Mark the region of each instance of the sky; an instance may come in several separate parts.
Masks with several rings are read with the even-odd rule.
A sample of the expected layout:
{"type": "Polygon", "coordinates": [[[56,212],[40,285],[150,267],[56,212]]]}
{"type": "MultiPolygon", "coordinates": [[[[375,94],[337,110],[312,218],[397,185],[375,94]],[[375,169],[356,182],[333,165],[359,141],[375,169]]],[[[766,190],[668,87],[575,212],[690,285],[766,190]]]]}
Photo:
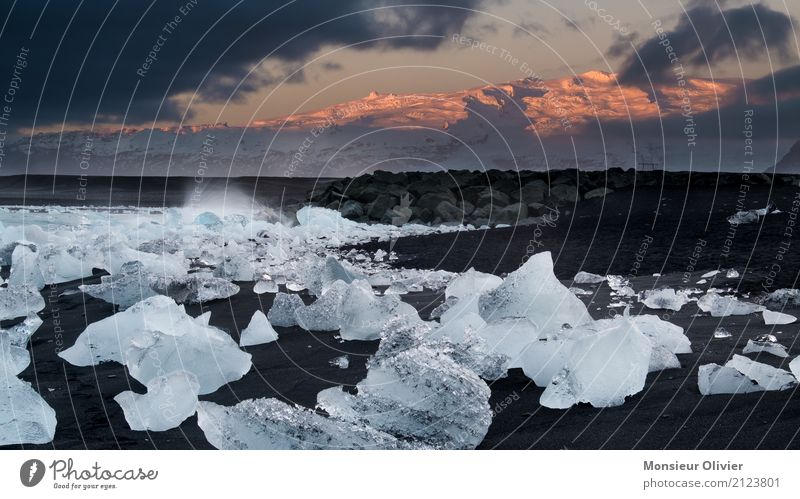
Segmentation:
{"type": "Polygon", "coordinates": [[[797,33],[800,5],[797,0],[731,1],[645,0],[442,0],[232,1],[190,0],[3,0],[0,12],[2,52],[0,59],[0,93],[5,86],[5,105],[0,116],[0,132],[30,132],[82,128],[167,126],[226,122],[235,126],[323,107],[364,96],[373,90],[381,93],[442,92],[514,80],[530,76],[549,80],[597,69],[616,73],[621,83],[651,87],[652,83],[675,78],[665,46],[673,47],[688,75],[741,82],[745,98],[791,112],[799,110],[800,45],[797,33]]]}

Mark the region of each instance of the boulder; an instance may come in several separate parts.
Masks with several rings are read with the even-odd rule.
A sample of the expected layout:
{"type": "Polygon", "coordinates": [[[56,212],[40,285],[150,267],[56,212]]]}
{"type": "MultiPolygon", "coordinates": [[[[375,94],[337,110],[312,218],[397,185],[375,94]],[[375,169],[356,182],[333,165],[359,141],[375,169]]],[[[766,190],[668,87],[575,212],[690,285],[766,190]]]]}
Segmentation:
{"type": "Polygon", "coordinates": [[[332,204],[338,205],[333,209],[337,209],[342,216],[349,219],[357,219],[363,216],[365,211],[363,206],[360,202],[353,200],[346,200],[340,203],[338,202],[332,204]]]}
{"type": "Polygon", "coordinates": [[[381,194],[370,204],[367,213],[369,217],[376,220],[380,220],[393,208],[398,204],[398,198],[392,195],[386,194],[381,194]]]}
{"type": "Polygon", "coordinates": [[[528,212],[527,205],[520,203],[514,203],[499,209],[493,212],[491,219],[495,224],[510,224],[512,225],[518,223],[519,221],[528,217],[528,212]]]}
{"type": "Polygon", "coordinates": [[[584,199],[590,199],[594,198],[603,197],[614,192],[613,190],[606,187],[598,187],[600,188],[593,189],[589,191],[584,195],[584,199]]]}
{"type": "Polygon", "coordinates": [[[485,188],[478,198],[475,204],[480,207],[491,204],[497,207],[504,207],[510,203],[510,199],[508,195],[496,190],[489,188],[485,188]]]}
{"type": "Polygon", "coordinates": [[[445,191],[430,192],[423,195],[414,203],[414,206],[420,208],[425,208],[429,210],[433,213],[441,202],[446,201],[456,206],[457,202],[456,197],[448,190],[443,190],[445,191]]]}
{"type": "Polygon", "coordinates": [[[576,186],[568,184],[560,184],[551,187],[550,193],[551,197],[560,202],[573,203],[577,201],[578,197],[578,191],[576,186]]]}
{"type": "Polygon", "coordinates": [[[462,210],[453,204],[447,201],[443,201],[435,208],[435,215],[444,222],[461,222],[465,216],[462,210]]]}
{"type": "Polygon", "coordinates": [[[543,180],[533,180],[522,187],[520,193],[522,197],[518,199],[528,204],[533,203],[541,203],[545,198],[548,193],[548,186],[543,180]]]}

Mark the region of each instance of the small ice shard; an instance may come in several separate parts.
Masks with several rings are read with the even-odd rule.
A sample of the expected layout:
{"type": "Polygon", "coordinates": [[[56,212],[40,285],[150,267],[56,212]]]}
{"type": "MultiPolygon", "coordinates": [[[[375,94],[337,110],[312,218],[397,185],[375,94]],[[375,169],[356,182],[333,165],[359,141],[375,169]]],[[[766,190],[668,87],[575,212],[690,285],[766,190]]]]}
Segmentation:
{"type": "Polygon", "coordinates": [[[409,293],[409,289],[404,283],[400,281],[395,281],[384,291],[384,295],[404,295],[409,293]]]}
{"type": "Polygon", "coordinates": [[[720,365],[712,363],[700,366],[698,370],[698,387],[701,395],[729,394],[748,393],[752,392],[763,391],[761,386],[732,367],[718,366],[720,365]]]}
{"type": "Polygon", "coordinates": [[[253,289],[254,293],[258,294],[271,293],[278,293],[279,289],[277,284],[273,279],[260,278],[255,284],[253,289]]]}
{"type": "Polygon", "coordinates": [[[247,399],[230,408],[210,402],[201,401],[197,406],[198,423],[209,443],[218,449],[232,450],[357,449],[391,449],[411,447],[392,436],[369,427],[324,416],[308,409],[287,404],[272,398],[247,399]]]}
{"type": "Polygon", "coordinates": [[[771,308],[775,308],[782,309],[788,306],[800,306],[800,289],[796,289],[782,288],[768,294],[762,298],[762,302],[771,308]]]}
{"type": "Polygon", "coordinates": [[[471,295],[482,294],[494,290],[503,283],[503,279],[495,275],[476,271],[473,267],[449,282],[444,293],[446,298],[455,297],[460,299],[471,295]]]}
{"type": "Polygon", "coordinates": [[[95,298],[118,305],[122,309],[128,308],[138,302],[158,294],[151,287],[150,277],[144,269],[143,265],[139,260],[123,264],[118,274],[102,276],[100,284],[80,285],[78,290],[95,298]]]}
{"type": "Polygon", "coordinates": [[[636,292],[630,286],[629,280],[619,275],[608,275],[606,278],[608,285],[612,290],[611,296],[626,297],[631,297],[636,295],[636,292]]]}
{"type": "Polygon", "coordinates": [[[797,382],[796,378],[789,372],[773,367],[769,365],[753,361],[741,355],[734,355],[732,359],[727,362],[724,366],[733,368],[757,383],[765,390],[769,391],[778,390],[785,390],[794,386],[797,382]]]}
{"type": "Polygon", "coordinates": [[[773,213],[777,213],[781,212],[777,208],[774,203],[770,202],[765,208],[756,209],[739,211],[727,218],[727,221],[732,225],[736,225],[757,222],[759,218],[773,213]]]}
{"type": "Polygon", "coordinates": [[[248,326],[241,332],[240,346],[250,346],[264,344],[278,340],[278,333],[275,331],[265,315],[261,310],[256,310],[251,319],[248,326]]]}
{"type": "Polygon", "coordinates": [[[763,320],[766,325],[782,325],[794,323],[797,319],[796,317],[789,314],[767,310],[763,310],[763,320]]]}
{"type": "Polygon", "coordinates": [[[717,327],[714,332],[713,337],[716,339],[720,339],[729,338],[733,335],[723,327],[717,327]]]}
{"type": "Polygon", "coordinates": [[[603,324],[607,327],[595,334],[589,334],[574,341],[562,370],[551,380],[540,399],[540,403],[547,408],[566,409],[577,403],[587,402],[596,407],[609,407],[621,405],[627,396],[635,394],[643,389],[649,366],[652,353],[652,344],[627,317],[619,316],[603,324]]]}
{"type": "Polygon", "coordinates": [[[132,430],[137,431],[165,431],[177,427],[196,412],[198,397],[199,385],[197,379],[193,374],[182,371],[177,371],[151,379],[147,384],[147,394],[138,394],[132,391],[124,391],[113,398],[123,409],[125,418],[132,430]]]}
{"type": "Polygon", "coordinates": [[[573,280],[575,284],[597,284],[606,281],[606,277],[604,276],[583,271],[580,271],[575,275],[573,280]]]}
{"type": "Polygon", "coordinates": [[[267,315],[270,323],[274,326],[285,327],[289,327],[297,325],[297,321],[295,315],[295,311],[305,306],[300,296],[296,294],[279,293],[276,294],[272,307],[271,307],[267,315]]]}
{"type": "Polygon", "coordinates": [[[744,354],[764,352],[772,354],[779,357],[785,358],[789,356],[786,350],[786,347],[778,343],[770,342],[757,342],[749,339],[743,350],[744,354]]]}
{"type": "Polygon", "coordinates": [[[732,268],[727,270],[726,274],[726,278],[738,278],[740,277],[740,273],[736,270],[732,268]]]}
{"type": "Polygon", "coordinates": [[[708,272],[707,272],[702,275],[701,276],[702,279],[714,277],[715,276],[721,272],[720,270],[713,270],[708,272]]]}
{"type": "Polygon", "coordinates": [[[380,297],[375,296],[369,283],[364,280],[356,280],[350,284],[342,300],[340,308],[340,336],[346,340],[361,340],[366,341],[378,339],[383,328],[390,320],[399,317],[404,317],[413,321],[420,321],[418,314],[414,307],[402,301],[395,295],[380,297]]]}
{"type": "Polygon", "coordinates": [[[378,262],[382,262],[387,255],[387,254],[384,250],[380,249],[379,249],[374,253],[373,260],[373,261],[378,262]]]}
{"type": "Polygon", "coordinates": [[[707,284],[707,279],[701,279],[697,281],[696,280],[696,284],[701,284],[699,285],[707,284]]]}
{"type": "Polygon", "coordinates": [[[223,225],[223,221],[215,214],[211,212],[203,212],[196,216],[193,223],[196,225],[199,225],[211,230],[217,231],[221,229],[223,225]]]}
{"type": "Polygon", "coordinates": [[[664,289],[648,290],[644,291],[644,298],[642,301],[647,308],[656,309],[666,309],[675,311],[679,311],[689,300],[686,293],[669,288],[664,289]]]}
{"type": "Polygon", "coordinates": [[[341,304],[344,299],[348,289],[348,285],[342,281],[336,281],[313,303],[307,306],[297,308],[295,312],[295,317],[298,325],[308,331],[335,331],[339,330],[341,323],[341,304]]]}
{"type": "Polygon", "coordinates": [[[325,292],[331,285],[337,281],[342,281],[348,284],[358,280],[367,280],[366,276],[355,271],[333,257],[329,255],[322,265],[317,264],[309,266],[308,273],[306,280],[306,285],[311,293],[318,296],[325,292]]]}
{"type": "Polygon", "coordinates": [[[765,307],[751,303],[746,302],[742,302],[733,297],[727,296],[721,296],[715,293],[708,293],[698,300],[698,306],[704,312],[710,313],[712,317],[726,317],[732,315],[746,315],[752,313],[763,311],[765,307]]]}
{"type": "Polygon", "coordinates": [[[489,323],[496,322],[504,319],[527,318],[537,325],[543,334],[553,331],[557,331],[565,324],[576,326],[591,319],[584,303],[569,291],[553,274],[553,264],[550,252],[536,253],[521,267],[507,276],[503,283],[495,289],[479,297],[479,314],[489,323]]]}
{"type": "Polygon", "coordinates": [[[778,341],[777,337],[774,335],[767,333],[763,334],[761,334],[756,337],[754,341],[764,343],[777,343],[778,341]]]}
{"type": "Polygon", "coordinates": [[[341,369],[345,369],[349,368],[349,359],[348,355],[342,355],[331,360],[329,363],[333,366],[337,367],[341,369]]]}
{"type": "Polygon", "coordinates": [[[10,286],[5,288],[0,288],[0,320],[8,320],[20,317],[25,317],[33,313],[39,312],[45,308],[45,301],[39,291],[35,288],[24,286],[10,286]]]}
{"type": "Polygon", "coordinates": [[[23,244],[18,244],[14,249],[12,255],[12,261],[8,283],[9,287],[13,286],[18,287],[30,287],[39,290],[43,289],[45,285],[44,278],[40,269],[37,253],[28,246],[23,244]]]}
{"type": "Polygon", "coordinates": [[[562,339],[557,339],[539,340],[530,344],[522,354],[522,368],[526,376],[534,381],[535,384],[540,387],[546,387],[551,381],[561,370],[567,361],[572,344],[562,339]]]}
{"type": "Polygon", "coordinates": [[[574,287],[569,287],[569,291],[578,296],[592,295],[593,293],[592,291],[572,286],[574,287]]]}
{"type": "Polygon", "coordinates": [[[175,277],[158,277],[153,279],[152,287],[157,293],[172,297],[177,303],[198,304],[205,303],[215,300],[228,298],[237,294],[240,288],[235,284],[225,279],[215,276],[208,272],[198,272],[175,277]]]}
{"type": "Polygon", "coordinates": [[[237,254],[231,254],[223,259],[213,271],[213,276],[221,279],[233,281],[253,281],[256,274],[255,264],[247,255],[237,254]]]}

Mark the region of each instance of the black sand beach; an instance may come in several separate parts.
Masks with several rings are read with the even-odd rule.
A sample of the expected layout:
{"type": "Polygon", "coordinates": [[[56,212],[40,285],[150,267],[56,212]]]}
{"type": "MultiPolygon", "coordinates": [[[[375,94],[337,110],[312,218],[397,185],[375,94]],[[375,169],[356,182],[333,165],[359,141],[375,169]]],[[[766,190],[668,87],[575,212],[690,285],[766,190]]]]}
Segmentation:
{"type": "MultiPolygon", "coordinates": [[[[627,275],[636,291],[660,287],[731,287],[753,296],[766,290],[796,286],[800,257],[795,250],[776,260],[778,246],[786,241],[785,231],[797,187],[789,183],[756,185],[747,195],[747,208],[760,208],[772,200],[783,213],[768,215],[755,223],[737,226],[732,238],[726,217],[736,212],[738,187],[691,189],[648,187],[620,191],[608,196],[559,206],[556,223],[544,226],[530,225],[369,243],[360,249],[396,251],[398,266],[461,271],[470,267],[500,275],[518,269],[529,250],[553,252],[557,276],[569,286],[576,271],[627,275]],[[735,267],[743,277],[729,280],[720,275],[702,285],[695,284],[707,270],[735,267]],[[726,239],[732,239],[731,251],[723,254],[726,239]],[[769,274],[779,260],[781,271],[769,274]]],[[[537,403],[542,391],[518,370],[491,384],[495,420],[480,448],[525,449],[529,448],[648,449],[800,448],[800,408],[795,390],[702,397],[697,388],[697,366],[712,362],[723,364],[753,337],[772,331],[791,354],[788,360],[764,354],[748,357],[782,368],[799,352],[797,325],[765,326],[759,314],[718,319],[700,315],[696,303],[663,317],[686,329],[694,353],[679,356],[683,368],[650,374],[644,391],[628,399],[623,406],[599,410],[583,404],[564,411],[543,408],[537,403]],[[733,334],[730,339],[713,339],[713,330],[721,325],[733,334]]],[[[131,431],[113,397],[126,389],[143,392],[145,388],[127,376],[125,368],[113,362],[83,369],[71,366],[56,356],[57,349],[70,347],[86,325],[113,314],[113,306],[80,293],[61,293],[77,289],[80,281],[44,288],[47,308],[39,314],[45,322],[31,339],[32,365],[21,374],[57,412],[58,424],[54,442],[41,448],[70,449],[159,449],[210,448],[192,416],[176,430],[154,433],[131,431]]],[[[297,328],[279,328],[279,341],[246,349],[253,354],[253,368],[244,378],[202,399],[230,405],[249,397],[275,397],[313,408],[318,391],[337,385],[353,385],[365,377],[365,361],[377,347],[377,342],[340,342],[334,333],[310,333],[297,328]],[[329,361],[345,353],[351,357],[348,370],[332,366],[329,361]]],[[[254,295],[251,283],[238,283],[242,291],[230,299],[186,308],[192,316],[211,309],[211,324],[228,331],[235,338],[257,308],[268,311],[273,294],[254,295]]],[[[596,319],[621,311],[606,307],[612,300],[607,285],[579,287],[598,290],[593,296],[582,296],[596,319]]],[[[404,296],[425,318],[443,298],[437,293],[427,291],[404,296]]],[[[53,204],[68,194],[38,199],[39,204],[53,204]]],[[[301,199],[308,183],[294,187],[295,198],[301,199]]],[[[135,199],[130,190],[119,199],[135,199]]],[[[99,274],[82,283],[99,282],[99,274]]],[[[36,198],[26,197],[27,204],[37,204],[36,198]]],[[[2,199],[11,204],[7,188],[2,199]]],[[[800,315],[800,310],[786,309],[787,313],[800,315]]],[[[641,312],[638,303],[630,313],[641,312]]]]}

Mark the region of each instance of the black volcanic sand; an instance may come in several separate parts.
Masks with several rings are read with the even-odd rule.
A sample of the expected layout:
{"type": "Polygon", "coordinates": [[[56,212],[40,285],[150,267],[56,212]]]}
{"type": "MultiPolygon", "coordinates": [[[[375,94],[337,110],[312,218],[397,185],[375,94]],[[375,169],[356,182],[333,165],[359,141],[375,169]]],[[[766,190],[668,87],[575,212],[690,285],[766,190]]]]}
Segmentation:
{"type": "MultiPolygon", "coordinates": [[[[795,389],[789,391],[702,397],[697,388],[697,366],[711,362],[722,364],[743,348],[748,339],[765,332],[774,332],[793,357],[799,353],[797,325],[766,327],[758,314],[720,319],[692,316],[699,311],[693,302],[664,318],[687,329],[694,353],[680,356],[683,368],[650,374],[644,391],[628,399],[622,407],[596,409],[584,404],[565,411],[542,408],[537,402],[543,390],[537,387],[515,368],[506,378],[490,383],[496,416],[481,448],[525,449],[530,448],[615,448],[619,449],[704,448],[800,448],[800,404],[795,389]],[[715,328],[721,324],[734,335],[729,339],[710,339],[715,328]]],[[[58,295],[79,285],[75,282],[44,289],[49,306],[39,314],[45,322],[31,339],[33,362],[20,376],[31,383],[57,413],[58,425],[53,444],[24,448],[89,449],[165,449],[210,448],[193,416],[175,430],[151,433],[131,431],[113,397],[124,390],[146,391],[119,363],[104,363],[94,367],[73,367],[55,355],[59,341],[69,348],[87,324],[112,315],[114,306],[80,293],[58,295]],[[56,334],[54,319],[59,321],[64,333],[56,334]]],[[[313,408],[318,392],[331,386],[355,384],[366,376],[365,361],[376,350],[378,342],[341,342],[334,333],[310,333],[296,328],[276,328],[281,335],[277,342],[245,349],[253,355],[253,368],[244,378],[201,398],[229,406],[247,398],[274,397],[313,408]],[[343,369],[329,365],[332,359],[348,353],[351,367],[343,369]]],[[[241,283],[242,291],[231,300],[218,300],[203,306],[187,306],[189,313],[195,316],[206,310],[212,311],[211,324],[226,330],[238,341],[238,329],[245,327],[255,309],[269,310],[274,295],[255,295],[251,284],[241,283]]],[[[595,295],[582,297],[596,319],[616,313],[606,306],[611,301],[607,285],[582,287],[595,290],[595,295]]],[[[405,300],[419,308],[424,319],[441,300],[440,294],[425,292],[407,296],[405,300]]],[[[787,370],[788,360],[766,354],[749,357],[787,370]]],[[[632,281],[635,290],[651,288],[657,279],[643,276],[632,281]]],[[[658,285],[681,286],[681,276],[660,277],[658,285]]],[[[735,285],[735,280],[721,278],[702,287],[735,285]]],[[[800,309],[786,311],[800,315],[800,309]]],[[[86,283],[99,281],[98,275],[86,283]]]]}
{"type": "Polygon", "coordinates": [[[399,267],[446,270],[460,272],[471,268],[500,275],[518,269],[532,252],[552,251],[556,275],[561,279],[570,279],[580,270],[601,274],[640,275],[675,273],[704,269],[731,268],[748,271],[738,288],[743,291],[770,291],[782,287],[795,288],[800,271],[799,228],[787,236],[792,208],[794,197],[800,194],[800,187],[784,183],[751,187],[743,203],[746,209],[764,208],[771,200],[782,212],[763,217],[759,222],[732,226],[725,219],[737,211],[739,186],[722,186],[718,188],[664,189],[648,187],[616,192],[608,196],[557,206],[552,222],[495,229],[403,238],[388,242],[372,242],[357,247],[374,252],[379,248],[396,252],[399,259],[393,263],[399,267]],[[779,254],[780,245],[785,245],[789,250],[779,254]]]}

